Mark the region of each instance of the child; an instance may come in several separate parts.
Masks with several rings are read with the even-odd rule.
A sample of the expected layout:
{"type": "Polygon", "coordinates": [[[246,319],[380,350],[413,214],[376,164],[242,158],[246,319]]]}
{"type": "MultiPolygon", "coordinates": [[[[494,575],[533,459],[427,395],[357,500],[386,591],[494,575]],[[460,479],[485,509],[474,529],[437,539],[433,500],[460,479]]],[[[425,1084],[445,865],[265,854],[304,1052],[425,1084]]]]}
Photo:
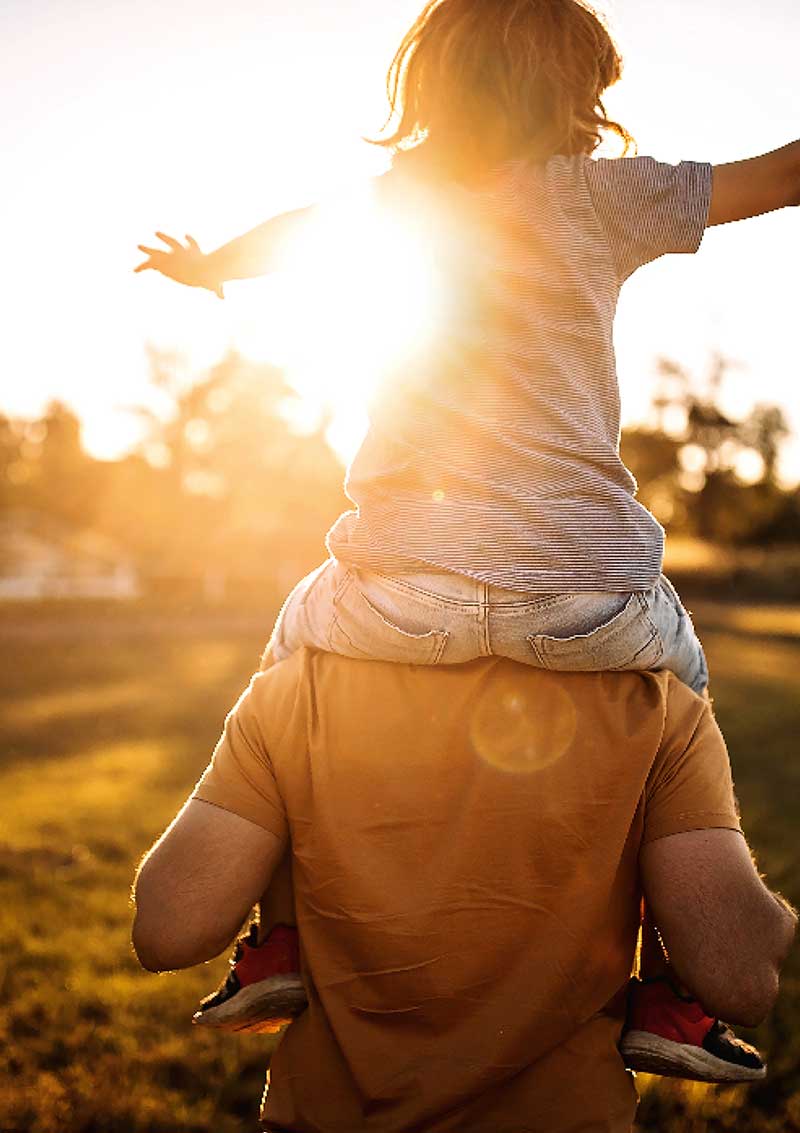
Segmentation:
{"type": "MultiPolygon", "coordinates": [[[[734,165],[661,164],[649,158],[591,159],[605,130],[632,144],[626,130],[606,116],[601,97],[622,71],[620,57],[599,16],[578,0],[432,0],[406,35],[389,70],[389,98],[399,120],[393,134],[380,142],[393,150],[393,169],[377,182],[385,207],[427,216],[449,232],[436,249],[453,299],[437,343],[418,356],[408,380],[391,383],[372,408],[370,430],[348,473],[347,492],[358,508],[341,516],[328,535],[329,560],[294,589],[279,616],[265,660],[269,664],[306,645],[357,657],[423,664],[456,663],[498,653],[530,665],[563,670],[670,669],[699,694],[705,693],[708,669],[690,619],[661,569],[664,531],[635,497],[635,482],[619,457],[619,404],[611,328],[620,287],[634,270],[668,252],[696,252],[706,226],[741,219],[800,202],[800,144],[734,165]]],[[[758,1053],[733,1039],[692,1003],[659,984],[640,987],[631,1015],[654,1041],[631,1052],[629,1065],[726,1081],[764,1076],[758,1053]],[[684,1044],[658,1034],[658,1018],[667,1012],[684,1044]]],[[[154,269],[180,282],[221,293],[222,283],[269,272],[284,241],[305,222],[308,209],[275,218],[208,255],[159,233],[170,251],[140,246],[149,258],[135,270],[154,269]]],[[[211,1025],[239,1026],[250,1008],[273,984],[293,988],[296,942],[282,927],[271,943],[242,942],[229,985],[206,1002],[198,1017],[211,1025]],[[243,1015],[231,1004],[236,998],[247,1001],[243,1015]]]]}

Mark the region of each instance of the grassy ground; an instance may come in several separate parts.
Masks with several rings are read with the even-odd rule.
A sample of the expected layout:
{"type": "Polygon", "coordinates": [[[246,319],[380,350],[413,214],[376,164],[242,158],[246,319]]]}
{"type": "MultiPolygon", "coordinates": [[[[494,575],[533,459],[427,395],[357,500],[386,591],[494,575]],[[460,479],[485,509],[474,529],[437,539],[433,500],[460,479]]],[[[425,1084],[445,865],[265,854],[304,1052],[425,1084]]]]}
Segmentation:
{"type": "MultiPolygon", "coordinates": [[[[0,1128],[6,1133],[224,1133],[254,1130],[269,1039],[218,1037],[190,1030],[186,1022],[196,1000],[217,982],[225,961],[181,975],[156,977],[140,972],[130,952],[128,891],[134,863],[166,823],[204,766],[228,708],[255,667],[269,619],[134,611],[94,614],[79,609],[3,614],[0,630],[6,644],[0,659],[2,758],[0,765],[0,1128]]],[[[796,808],[800,770],[795,747],[800,719],[800,608],[729,608],[707,602],[697,611],[710,656],[718,715],[729,741],[745,821],[761,865],[774,885],[798,902],[796,808]]],[[[768,1082],[751,1089],[702,1087],[641,1078],[640,1131],[694,1133],[747,1128],[748,1133],[782,1133],[800,1126],[800,967],[795,960],[786,977],[780,1007],[755,1037],[771,1058],[768,1082]]]]}

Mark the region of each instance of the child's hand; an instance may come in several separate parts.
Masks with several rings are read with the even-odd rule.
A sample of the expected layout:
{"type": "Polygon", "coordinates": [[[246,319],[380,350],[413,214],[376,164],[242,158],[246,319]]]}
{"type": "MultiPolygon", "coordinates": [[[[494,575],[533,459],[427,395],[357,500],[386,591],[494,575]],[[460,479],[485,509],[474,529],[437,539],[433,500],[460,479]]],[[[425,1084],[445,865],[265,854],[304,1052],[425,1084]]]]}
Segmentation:
{"type": "Polygon", "coordinates": [[[224,298],[222,283],[218,278],[214,278],[209,268],[208,257],[204,255],[192,236],[186,235],[187,244],[186,248],[176,239],[157,231],[155,235],[169,247],[169,251],[141,245],[136,246],[149,257],[135,268],[134,272],[152,269],[157,271],[169,278],[188,286],[202,287],[212,291],[220,298],[224,298]]]}

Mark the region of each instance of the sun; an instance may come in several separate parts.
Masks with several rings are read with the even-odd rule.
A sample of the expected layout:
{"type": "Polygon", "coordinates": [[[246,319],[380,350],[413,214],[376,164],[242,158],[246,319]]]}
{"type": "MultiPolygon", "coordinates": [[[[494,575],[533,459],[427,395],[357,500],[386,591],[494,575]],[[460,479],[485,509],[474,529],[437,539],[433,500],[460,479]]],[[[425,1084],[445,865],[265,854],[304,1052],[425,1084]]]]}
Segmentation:
{"type": "Polygon", "coordinates": [[[324,413],[331,417],[330,440],[345,459],[353,455],[364,433],[368,404],[383,382],[402,380],[403,369],[435,334],[442,303],[442,290],[434,250],[426,240],[422,227],[381,200],[373,180],[349,189],[312,210],[304,230],[286,251],[281,268],[267,279],[236,292],[236,303],[242,307],[236,344],[250,357],[268,360],[282,367],[311,417],[324,413]]]}

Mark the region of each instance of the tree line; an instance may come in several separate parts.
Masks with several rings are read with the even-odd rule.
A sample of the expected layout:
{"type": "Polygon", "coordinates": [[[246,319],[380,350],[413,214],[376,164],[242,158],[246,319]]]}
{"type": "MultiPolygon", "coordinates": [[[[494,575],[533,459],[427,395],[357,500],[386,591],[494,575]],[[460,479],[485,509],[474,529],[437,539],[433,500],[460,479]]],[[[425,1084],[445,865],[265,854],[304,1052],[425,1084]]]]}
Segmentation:
{"type": "MultiPolygon", "coordinates": [[[[36,515],[63,527],[88,529],[108,536],[133,556],[145,577],[185,579],[216,572],[230,578],[273,579],[281,589],[320,560],[324,532],[347,503],[342,490],[342,466],[326,441],[326,419],[303,431],[292,425],[298,398],[279,369],[230,354],[197,380],[178,382],[165,357],[153,353],[153,381],[169,400],[170,411],[161,416],[145,415],[145,437],[134,452],[116,461],[95,461],[82,447],[79,420],[68,407],[54,401],[40,420],[22,421],[0,417],[0,513],[36,515]]],[[[742,421],[725,416],[719,404],[731,363],[717,355],[705,381],[699,383],[673,361],[660,360],[649,421],[622,433],[622,454],[639,483],[639,496],[669,531],[728,545],[800,543],[800,489],[781,486],[778,474],[779,454],[790,431],[781,409],[773,405],[756,405],[742,421]]]]}

